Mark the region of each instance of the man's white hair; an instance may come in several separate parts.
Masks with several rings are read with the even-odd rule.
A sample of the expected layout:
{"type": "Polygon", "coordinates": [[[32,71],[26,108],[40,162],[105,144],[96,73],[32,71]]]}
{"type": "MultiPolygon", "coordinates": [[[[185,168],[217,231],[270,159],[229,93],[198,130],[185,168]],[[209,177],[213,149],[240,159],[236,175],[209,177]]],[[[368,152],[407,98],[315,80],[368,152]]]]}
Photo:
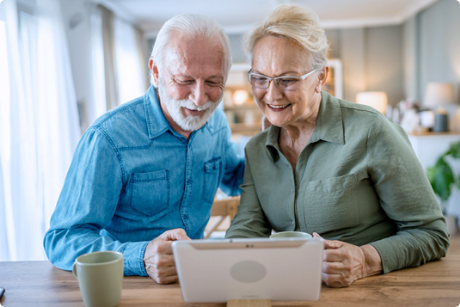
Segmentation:
{"type": "MultiPolygon", "coordinates": [[[[211,39],[218,37],[222,37],[224,51],[226,59],[226,71],[224,71],[224,76],[226,77],[232,64],[231,57],[229,40],[222,27],[219,23],[212,18],[203,15],[193,14],[181,14],[183,15],[178,15],[168,20],[163,26],[159,32],[154,45],[151,55],[151,57],[158,68],[161,77],[163,70],[163,57],[166,46],[170,40],[173,33],[177,31],[179,32],[188,34],[193,37],[194,36],[203,37],[211,39]]],[[[152,72],[150,72],[151,85],[158,87],[153,78],[152,72]]]]}

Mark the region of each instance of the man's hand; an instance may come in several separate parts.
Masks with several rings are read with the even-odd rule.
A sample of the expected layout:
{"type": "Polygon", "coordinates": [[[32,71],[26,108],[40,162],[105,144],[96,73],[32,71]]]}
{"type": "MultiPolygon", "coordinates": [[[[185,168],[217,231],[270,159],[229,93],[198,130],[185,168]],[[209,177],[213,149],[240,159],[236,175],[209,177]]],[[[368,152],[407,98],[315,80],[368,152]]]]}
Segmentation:
{"type": "Polygon", "coordinates": [[[146,248],[143,259],[145,268],[148,275],[158,283],[163,284],[173,283],[178,281],[178,278],[171,245],[173,241],[180,240],[190,240],[183,229],[174,229],[165,232],[154,240],[150,241],[146,248]]]}
{"type": "MultiPolygon", "coordinates": [[[[325,284],[330,287],[346,287],[352,284],[355,280],[381,273],[382,267],[380,255],[372,245],[365,245],[360,247],[340,241],[336,241],[324,240],[323,268],[322,279],[325,284]]],[[[317,233],[313,233],[313,237],[321,238],[317,233]]]]}

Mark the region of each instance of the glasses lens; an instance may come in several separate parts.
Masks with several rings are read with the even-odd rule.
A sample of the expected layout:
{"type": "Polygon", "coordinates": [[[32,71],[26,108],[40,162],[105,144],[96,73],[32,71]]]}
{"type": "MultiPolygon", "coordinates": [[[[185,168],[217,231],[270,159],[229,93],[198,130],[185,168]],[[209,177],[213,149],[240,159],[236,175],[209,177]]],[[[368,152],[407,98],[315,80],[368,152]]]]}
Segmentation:
{"type": "Polygon", "coordinates": [[[287,77],[285,78],[280,78],[276,79],[277,85],[280,90],[295,90],[299,88],[300,82],[300,78],[287,77]]]}
{"type": "Polygon", "coordinates": [[[252,73],[249,77],[251,85],[255,87],[264,89],[268,88],[269,80],[268,78],[262,76],[256,75],[252,75],[252,73]]]}

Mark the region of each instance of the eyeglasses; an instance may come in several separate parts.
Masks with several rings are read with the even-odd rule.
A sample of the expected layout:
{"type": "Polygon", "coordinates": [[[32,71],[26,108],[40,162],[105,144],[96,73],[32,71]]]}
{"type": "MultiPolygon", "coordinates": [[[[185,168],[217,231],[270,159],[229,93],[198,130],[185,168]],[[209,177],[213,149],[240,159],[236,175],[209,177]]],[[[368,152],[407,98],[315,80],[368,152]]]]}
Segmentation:
{"type": "Polygon", "coordinates": [[[261,89],[268,89],[270,85],[271,81],[275,81],[275,84],[280,91],[288,91],[297,90],[300,86],[301,81],[308,77],[310,75],[319,70],[320,69],[316,69],[302,76],[283,76],[271,78],[266,76],[254,73],[250,71],[246,74],[248,74],[249,81],[252,86],[261,89]]]}

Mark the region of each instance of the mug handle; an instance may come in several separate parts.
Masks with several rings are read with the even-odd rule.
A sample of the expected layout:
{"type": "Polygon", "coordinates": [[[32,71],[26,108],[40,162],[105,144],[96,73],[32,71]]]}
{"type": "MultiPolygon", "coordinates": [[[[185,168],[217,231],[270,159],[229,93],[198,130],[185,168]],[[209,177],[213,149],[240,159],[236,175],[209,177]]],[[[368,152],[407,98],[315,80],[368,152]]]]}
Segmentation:
{"type": "Polygon", "coordinates": [[[76,261],[73,265],[72,271],[75,278],[78,280],[77,270],[77,266],[76,261]]]}

